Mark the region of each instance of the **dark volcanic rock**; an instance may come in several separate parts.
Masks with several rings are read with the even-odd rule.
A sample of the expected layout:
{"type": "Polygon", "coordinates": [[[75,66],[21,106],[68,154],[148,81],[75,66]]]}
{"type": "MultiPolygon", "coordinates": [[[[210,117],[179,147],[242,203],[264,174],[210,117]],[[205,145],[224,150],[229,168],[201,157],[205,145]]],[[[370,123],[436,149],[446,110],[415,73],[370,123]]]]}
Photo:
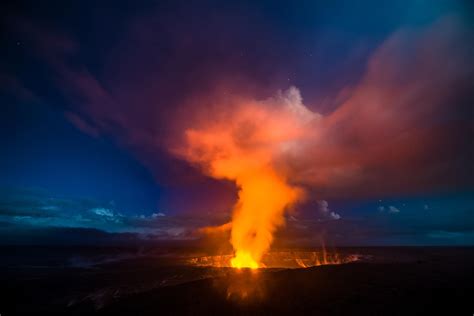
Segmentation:
{"type": "Polygon", "coordinates": [[[287,314],[310,315],[471,315],[474,310],[472,269],[474,260],[472,251],[459,258],[459,253],[449,251],[440,256],[435,254],[429,259],[400,263],[359,263],[262,273],[256,277],[249,272],[231,273],[225,277],[196,281],[169,288],[163,288],[127,298],[100,311],[100,315],[175,315],[179,314],[198,315],[264,315],[287,314]],[[229,287],[240,282],[242,287],[233,290],[233,294],[229,295],[229,287]],[[241,297],[240,289],[246,291],[246,297],[241,297]]]}
{"type": "Polygon", "coordinates": [[[154,315],[273,315],[277,314],[320,315],[471,315],[474,311],[474,277],[472,271],[474,264],[474,248],[367,248],[363,249],[349,249],[372,258],[368,261],[339,265],[330,265],[305,269],[248,271],[244,270],[199,268],[186,266],[173,266],[168,259],[160,261],[156,258],[139,258],[84,268],[57,266],[38,266],[6,265],[3,270],[0,309],[1,315],[154,315]]]}

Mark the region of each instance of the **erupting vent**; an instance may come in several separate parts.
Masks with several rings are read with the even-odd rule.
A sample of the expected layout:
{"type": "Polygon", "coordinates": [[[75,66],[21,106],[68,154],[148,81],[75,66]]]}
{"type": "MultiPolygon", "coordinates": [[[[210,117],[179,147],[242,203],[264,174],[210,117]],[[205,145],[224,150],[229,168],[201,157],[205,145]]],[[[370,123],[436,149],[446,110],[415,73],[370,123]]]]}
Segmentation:
{"type": "MultiPolygon", "coordinates": [[[[260,268],[306,268],[323,265],[341,264],[357,261],[361,258],[358,254],[344,255],[336,253],[332,254],[324,252],[285,251],[281,251],[279,252],[269,252],[264,255],[260,264],[260,268]]],[[[195,266],[209,267],[228,268],[232,267],[231,261],[233,257],[232,255],[218,255],[214,256],[205,256],[193,258],[188,260],[188,264],[195,266]]]]}

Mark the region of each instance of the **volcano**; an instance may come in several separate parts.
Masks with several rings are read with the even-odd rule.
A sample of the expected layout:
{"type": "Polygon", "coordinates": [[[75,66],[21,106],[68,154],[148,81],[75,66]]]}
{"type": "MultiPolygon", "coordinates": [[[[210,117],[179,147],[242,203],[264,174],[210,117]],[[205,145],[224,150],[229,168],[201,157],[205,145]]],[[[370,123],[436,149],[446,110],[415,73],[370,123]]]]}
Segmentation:
{"type": "MultiPolygon", "coordinates": [[[[348,254],[328,253],[325,251],[272,251],[263,255],[259,268],[264,269],[268,268],[279,269],[309,268],[324,265],[335,265],[359,261],[362,255],[354,254],[348,254]]],[[[232,264],[233,255],[215,255],[213,256],[205,256],[188,259],[187,263],[193,266],[225,268],[235,268],[232,264]]]]}

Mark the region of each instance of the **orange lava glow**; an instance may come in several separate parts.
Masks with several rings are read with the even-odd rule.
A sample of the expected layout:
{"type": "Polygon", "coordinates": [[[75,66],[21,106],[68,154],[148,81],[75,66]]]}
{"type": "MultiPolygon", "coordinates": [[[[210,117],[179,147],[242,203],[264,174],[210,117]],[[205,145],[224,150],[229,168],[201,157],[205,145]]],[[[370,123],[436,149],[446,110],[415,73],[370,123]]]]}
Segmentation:
{"type": "Polygon", "coordinates": [[[185,145],[177,151],[188,160],[197,164],[209,175],[218,179],[226,179],[234,181],[239,189],[237,202],[233,209],[230,240],[234,250],[234,257],[231,261],[231,266],[237,268],[249,268],[254,269],[260,267],[262,256],[269,251],[276,229],[284,225],[284,212],[305,197],[301,188],[289,184],[288,177],[283,168],[278,168],[277,157],[295,145],[294,141],[304,137],[306,123],[313,118],[313,113],[302,106],[298,91],[290,89],[285,95],[280,95],[280,99],[273,99],[260,103],[249,101],[231,105],[232,113],[216,114],[196,127],[185,131],[185,145]]]}
{"type": "Polygon", "coordinates": [[[286,184],[284,180],[276,175],[272,170],[264,170],[253,173],[246,177],[242,177],[238,178],[241,189],[239,193],[239,200],[234,210],[233,216],[231,236],[231,242],[235,250],[235,256],[231,262],[232,266],[238,268],[258,268],[263,254],[268,251],[273,240],[273,234],[276,228],[283,224],[283,213],[286,207],[296,201],[299,196],[299,191],[286,184]]]}
{"type": "Polygon", "coordinates": [[[238,251],[237,251],[235,255],[236,256],[231,259],[231,266],[235,268],[246,268],[255,269],[259,268],[259,265],[252,257],[248,252],[238,251]]]}
{"type": "MultiPolygon", "coordinates": [[[[348,254],[344,255],[336,252],[328,252],[324,251],[274,251],[265,253],[259,263],[258,268],[282,268],[286,269],[309,268],[318,266],[344,264],[361,260],[361,256],[356,254],[348,254]]],[[[214,256],[204,256],[192,258],[188,260],[187,264],[195,266],[219,268],[239,267],[233,263],[235,257],[231,255],[216,255],[214,256]]],[[[253,267],[245,266],[252,269],[257,269],[257,267],[253,267]]]]}

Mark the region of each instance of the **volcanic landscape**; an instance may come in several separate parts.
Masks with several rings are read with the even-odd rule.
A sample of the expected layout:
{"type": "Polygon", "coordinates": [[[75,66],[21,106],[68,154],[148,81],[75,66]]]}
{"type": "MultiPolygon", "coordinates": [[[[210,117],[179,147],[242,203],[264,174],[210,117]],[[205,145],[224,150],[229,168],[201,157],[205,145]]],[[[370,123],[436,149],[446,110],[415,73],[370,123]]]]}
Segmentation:
{"type": "Polygon", "coordinates": [[[272,252],[275,267],[252,269],[240,269],[215,266],[223,261],[222,256],[193,257],[187,249],[173,247],[164,252],[151,249],[115,248],[24,248],[21,256],[17,249],[6,247],[1,250],[7,255],[1,264],[2,298],[2,309],[5,314],[29,315],[33,313],[44,315],[188,315],[203,314],[220,315],[301,314],[338,315],[352,313],[370,315],[411,315],[468,314],[472,308],[472,298],[474,278],[470,272],[474,264],[474,248],[412,247],[358,248],[342,248],[335,252],[327,254],[328,262],[303,268],[294,260],[304,258],[308,265],[318,253],[323,256],[322,252],[304,250],[272,252]]]}
{"type": "Polygon", "coordinates": [[[474,0],[304,0],[300,1],[276,0],[118,0],[110,1],[4,0],[0,2],[0,316],[27,315],[95,315],[99,316],[172,315],[344,315],[474,315],[474,0]]]}

